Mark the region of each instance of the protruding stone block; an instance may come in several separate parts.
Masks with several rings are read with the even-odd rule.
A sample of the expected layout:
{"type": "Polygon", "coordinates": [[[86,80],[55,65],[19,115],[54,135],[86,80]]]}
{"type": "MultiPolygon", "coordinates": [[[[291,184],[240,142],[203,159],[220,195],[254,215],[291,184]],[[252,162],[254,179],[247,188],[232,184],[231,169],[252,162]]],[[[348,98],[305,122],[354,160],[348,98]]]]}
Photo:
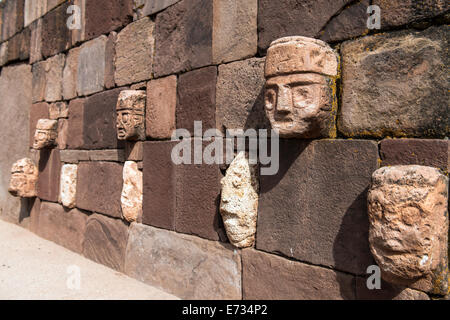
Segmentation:
{"type": "Polygon", "coordinates": [[[35,133],[34,138],[33,148],[37,150],[54,146],[58,135],[58,120],[40,119],[37,124],[35,133]]]}
{"type": "Polygon", "coordinates": [[[32,160],[28,158],[23,158],[14,163],[11,170],[11,177],[10,184],[8,189],[9,193],[16,197],[31,198],[37,196],[37,190],[38,168],[32,160]]]}
{"type": "Polygon", "coordinates": [[[46,80],[45,89],[45,101],[50,102],[58,101],[62,99],[63,75],[63,70],[65,63],[65,54],[60,54],[55,56],[54,56],[45,61],[46,64],[45,69],[45,82],[46,80]]]}
{"type": "Polygon", "coordinates": [[[150,79],[152,77],[154,48],[154,39],[153,32],[155,23],[147,17],[130,24],[121,31],[117,36],[115,63],[115,80],[117,85],[120,86],[141,81],[150,79]]]}
{"type": "Polygon", "coordinates": [[[78,166],[74,164],[66,164],[62,166],[61,170],[60,193],[59,197],[62,205],[68,208],[74,208],[76,204],[77,175],[78,166]]]}
{"type": "Polygon", "coordinates": [[[233,245],[239,248],[243,248],[253,246],[255,240],[257,216],[259,187],[258,168],[256,164],[250,164],[248,159],[245,156],[245,152],[241,151],[233,161],[227,170],[226,175],[221,181],[222,189],[221,196],[220,211],[228,238],[233,245]]]}
{"type": "Polygon", "coordinates": [[[335,121],[337,110],[335,80],[338,70],[338,57],[335,51],[323,41],[304,37],[287,37],[276,40],[272,43],[267,53],[265,69],[266,84],[265,91],[265,106],[266,114],[273,129],[278,130],[281,138],[305,138],[334,137],[336,133],[335,121]]]}
{"type": "Polygon", "coordinates": [[[122,218],[121,207],[121,195],[123,184],[123,179],[122,177],[123,169],[121,164],[109,162],[83,162],[78,165],[78,176],[76,196],[76,204],[78,208],[107,215],[116,218],[122,218]]]}
{"type": "Polygon", "coordinates": [[[448,178],[442,174],[436,168],[421,166],[402,166],[384,167],[375,171],[372,177],[372,184],[368,196],[368,212],[370,224],[369,240],[371,251],[382,272],[382,278],[394,284],[407,285],[428,292],[445,295],[448,291],[448,208],[448,178]]]}
{"type": "Polygon", "coordinates": [[[142,208],[143,186],[143,179],[142,172],[138,168],[137,163],[132,161],[126,161],[123,168],[123,187],[122,191],[121,200],[122,214],[123,218],[129,222],[135,222],[140,220],[142,216],[142,208]]]}
{"type": "Polygon", "coordinates": [[[348,137],[369,136],[380,138],[385,136],[404,137],[443,137],[449,134],[450,126],[448,102],[448,76],[446,70],[448,63],[448,57],[445,50],[448,46],[450,26],[430,27],[424,31],[400,31],[365,37],[344,43],[341,48],[343,59],[343,69],[342,106],[338,120],[338,126],[341,133],[348,137]]]}
{"type": "Polygon", "coordinates": [[[242,259],[243,299],[248,300],[277,300],[281,299],[292,300],[331,300],[354,299],[354,277],[350,275],[329,269],[293,261],[273,255],[251,249],[244,249],[242,252],[242,259]]]}
{"type": "Polygon", "coordinates": [[[128,140],[132,141],[139,140],[145,140],[145,120],[146,98],[146,92],[142,90],[125,90],[120,92],[116,106],[117,120],[117,135],[119,140],[128,140]]]}
{"type": "Polygon", "coordinates": [[[146,121],[146,136],[155,139],[166,139],[171,137],[173,130],[175,130],[176,124],[175,116],[177,101],[177,76],[173,75],[171,76],[150,81],[147,86],[147,98],[146,121]]]}
{"type": "Polygon", "coordinates": [[[185,299],[241,299],[241,265],[240,252],[234,249],[229,245],[221,244],[217,242],[200,239],[196,237],[184,235],[139,224],[133,223],[131,226],[127,251],[125,273],[139,280],[160,288],[185,299]],[[161,253],[165,253],[162,259],[161,253]]]}
{"type": "Polygon", "coordinates": [[[121,272],[124,272],[125,257],[128,237],[128,227],[126,223],[119,219],[114,219],[98,214],[93,214],[88,217],[86,227],[85,238],[83,244],[83,248],[82,252],[84,256],[99,263],[121,272]]]}

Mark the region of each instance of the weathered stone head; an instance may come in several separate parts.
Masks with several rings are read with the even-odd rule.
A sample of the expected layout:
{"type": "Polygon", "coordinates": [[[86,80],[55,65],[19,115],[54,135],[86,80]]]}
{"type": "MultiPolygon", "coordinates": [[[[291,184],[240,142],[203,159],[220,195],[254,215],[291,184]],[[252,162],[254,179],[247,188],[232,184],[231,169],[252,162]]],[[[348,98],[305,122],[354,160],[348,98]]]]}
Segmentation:
{"type": "Polygon", "coordinates": [[[38,150],[41,149],[54,146],[58,135],[58,120],[40,119],[37,124],[34,139],[33,148],[38,150]]]}
{"type": "Polygon", "coordinates": [[[11,170],[11,174],[12,174],[8,190],[11,195],[18,197],[28,198],[37,196],[36,186],[38,177],[38,169],[32,160],[28,158],[24,158],[14,163],[11,170]]]}
{"type": "Polygon", "coordinates": [[[116,107],[117,115],[117,134],[119,140],[129,140],[133,141],[140,140],[145,140],[145,116],[146,96],[146,92],[141,90],[125,90],[120,93],[116,107]]]}
{"type": "Polygon", "coordinates": [[[368,210],[370,225],[369,235],[370,249],[376,261],[382,272],[382,278],[391,283],[408,285],[423,279],[420,289],[427,291],[436,290],[436,281],[442,286],[447,286],[447,262],[448,216],[447,208],[448,202],[448,178],[436,168],[412,165],[410,166],[402,166],[384,167],[375,171],[372,177],[372,185],[368,195],[368,210]]]}
{"type": "Polygon", "coordinates": [[[265,105],[266,113],[273,129],[278,129],[280,137],[291,138],[312,138],[333,136],[335,132],[335,118],[336,114],[335,97],[335,81],[338,71],[338,56],[325,42],[307,37],[287,37],[273,41],[267,52],[265,71],[266,82],[265,95],[265,105]]]}

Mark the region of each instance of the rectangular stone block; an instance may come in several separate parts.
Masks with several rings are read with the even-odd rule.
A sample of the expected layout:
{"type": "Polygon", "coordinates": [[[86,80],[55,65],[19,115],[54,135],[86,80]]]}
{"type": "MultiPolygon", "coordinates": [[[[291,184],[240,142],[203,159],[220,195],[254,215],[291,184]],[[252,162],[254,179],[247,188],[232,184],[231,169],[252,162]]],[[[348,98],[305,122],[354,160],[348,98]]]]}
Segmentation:
{"type": "Polygon", "coordinates": [[[0,44],[0,67],[4,65],[8,62],[8,42],[4,42],[0,44]]]}
{"type": "Polygon", "coordinates": [[[32,64],[43,59],[42,54],[42,19],[39,19],[31,23],[30,27],[29,27],[31,31],[30,42],[30,63],[32,64]]]}
{"type": "Polygon", "coordinates": [[[182,72],[202,67],[212,63],[212,42],[213,20],[213,1],[209,0],[184,0],[177,3],[158,14],[156,18],[155,37],[155,50],[154,73],[156,77],[182,72]]]}
{"type": "Polygon", "coordinates": [[[47,0],[25,0],[24,24],[26,27],[36,20],[43,16],[47,11],[47,0]]]}
{"type": "Polygon", "coordinates": [[[280,253],[290,258],[322,266],[332,267],[337,270],[357,274],[365,274],[367,267],[374,263],[369,249],[368,236],[369,223],[367,214],[366,193],[371,181],[372,173],[378,168],[378,148],[376,142],[359,140],[280,140],[280,161],[278,173],[272,176],[260,175],[260,193],[258,213],[256,248],[268,252],[280,253]]]}
{"type": "Polygon", "coordinates": [[[194,134],[194,121],[202,121],[203,131],[208,129],[215,128],[216,94],[217,67],[212,66],[196,70],[180,75],[178,82],[178,96],[176,111],[176,125],[177,129],[188,129],[193,137],[194,134]]]}
{"type": "Polygon", "coordinates": [[[89,153],[89,159],[92,161],[107,161],[124,162],[125,160],[125,154],[123,149],[113,149],[109,150],[90,150],[89,153]]]}
{"type": "Polygon", "coordinates": [[[367,286],[367,279],[365,278],[356,277],[356,298],[359,300],[430,300],[427,294],[423,293],[423,292],[407,288],[396,286],[384,281],[381,281],[381,288],[369,290],[367,286]]]}
{"type": "Polygon", "coordinates": [[[406,165],[419,165],[435,167],[440,169],[446,172],[450,171],[450,140],[422,139],[383,139],[380,144],[380,153],[383,166],[406,165]]]}
{"type": "Polygon", "coordinates": [[[59,149],[43,149],[40,153],[39,166],[39,173],[37,187],[37,191],[38,197],[42,200],[53,202],[58,202],[60,178],[61,166],[62,164],[60,160],[59,149]]]}
{"type": "Polygon", "coordinates": [[[118,86],[134,83],[152,78],[152,72],[154,49],[154,38],[153,34],[155,23],[147,17],[130,24],[118,33],[116,45],[115,68],[115,81],[118,86]]]}
{"type": "Polygon", "coordinates": [[[236,300],[241,299],[241,261],[240,252],[234,249],[229,245],[220,244],[216,242],[200,239],[196,237],[184,235],[139,224],[133,223],[130,228],[130,232],[126,258],[125,273],[139,280],[167,291],[183,299],[232,299],[236,300]]]}
{"type": "Polygon", "coordinates": [[[264,87],[265,81],[264,74],[265,58],[253,58],[247,60],[230,63],[219,66],[216,93],[216,127],[224,133],[226,129],[241,129],[245,130],[251,128],[256,129],[266,129],[271,127],[265,113],[264,98],[264,87]]]}
{"type": "Polygon", "coordinates": [[[85,32],[86,40],[92,39],[124,26],[132,22],[133,12],[132,0],[118,0],[114,1],[106,0],[86,0],[85,9],[86,10],[85,17],[85,32]]]}
{"type": "Polygon", "coordinates": [[[265,52],[270,45],[271,42],[279,38],[293,35],[311,37],[318,37],[321,31],[327,24],[330,19],[343,9],[346,5],[350,4],[353,0],[338,0],[334,1],[322,0],[306,0],[300,1],[282,0],[278,1],[266,0],[260,0],[258,3],[258,48],[261,54],[265,52]]]}
{"type": "Polygon", "coordinates": [[[42,55],[46,58],[57,54],[70,48],[72,40],[71,31],[67,26],[67,21],[69,17],[67,13],[67,9],[71,2],[68,1],[55,9],[50,11],[43,17],[42,28],[42,55]]]}
{"type": "Polygon", "coordinates": [[[24,201],[14,197],[8,193],[8,188],[11,176],[11,168],[13,163],[19,159],[29,156],[29,115],[31,103],[31,96],[32,80],[31,67],[26,64],[20,64],[2,67],[0,77],[0,119],[0,136],[2,140],[3,151],[0,154],[0,218],[11,222],[18,223],[25,207],[22,205],[24,201]]]}
{"type": "Polygon", "coordinates": [[[180,1],[181,0],[143,0],[139,1],[134,1],[134,3],[133,8],[138,19],[140,19],[145,16],[152,15],[163,10],[172,5],[180,1]]]}
{"type": "Polygon", "coordinates": [[[8,42],[8,61],[10,62],[18,60],[27,60],[30,55],[30,46],[31,32],[29,28],[28,28],[13,36],[8,42]]]}
{"type": "Polygon", "coordinates": [[[405,0],[393,0],[389,1],[383,0],[374,0],[372,5],[378,5],[382,13],[381,16],[381,28],[386,29],[403,25],[413,22],[440,16],[442,16],[450,10],[450,5],[448,1],[442,0],[429,0],[425,1],[405,0]]]}
{"type": "Polygon", "coordinates": [[[56,103],[51,103],[49,106],[49,119],[56,120],[63,118],[67,118],[68,116],[68,105],[64,102],[54,102],[56,103]]]}
{"type": "Polygon", "coordinates": [[[59,119],[58,122],[58,135],[56,140],[57,146],[57,148],[61,150],[66,149],[67,145],[68,133],[69,124],[67,119],[59,119]]]}
{"type": "Polygon", "coordinates": [[[142,161],[143,159],[143,142],[141,141],[133,142],[127,141],[125,147],[125,159],[128,161],[142,161]]]}
{"type": "Polygon", "coordinates": [[[350,275],[329,269],[293,261],[274,255],[251,249],[244,249],[242,252],[242,273],[243,299],[248,300],[350,300],[355,300],[354,277],[350,275]]]}
{"type": "Polygon", "coordinates": [[[114,219],[97,214],[93,214],[88,217],[86,227],[85,238],[83,244],[83,255],[88,258],[94,261],[107,266],[118,271],[123,272],[124,270],[125,259],[128,236],[128,225],[120,219],[114,219]]]}
{"type": "Polygon", "coordinates": [[[88,161],[90,160],[89,155],[89,151],[85,150],[61,150],[60,153],[61,162],[68,163],[78,163],[81,161],[88,161]]]}
{"type": "Polygon", "coordinates": [[[343,58],[343,87],[341,115],[338,119],[338,130],[347,137],[370,136],[379,138],[387,136],[402,137],[443,137],[449,135],[450,121],[448,114],[448,79],[446,68],[449,59],[445,52],[448,44],[450,26],[443,25],[439,27],[432,27],[422,31],[403,31],[387,33],[381,35],[365,37],[354,41],[345,42],[342,46],[341,51],[343,58]]]}
{"type": "Polygon", "coordinates": [[[148,225],[171,230],[175,230],[176,188],[175,190],[176,179],[175,164],[172,162],[171,155],[172,150],[176,143],[171,141],[161,142],[148,141],[144,142],[143,157],[143,211],[142,222],[148,225]]]}
{"type": "Polygon", "coordinates": [[[66,62],[63,72],[63,99],[68,100],[75,98],[77,95],[78,73],[78,65],[80,50],[80,46],[69,51],[67,55],[66,62]]]}
{"type": "Polygon", "coordinates": [[[43,61],[33,64],[32,69],[32,101],[33,103],[43,101],[45,100],[46,88],[46,74],[47,62],[43,61]]]}
{"type": "Polygon", "coordinates": [[[6,40],[10,38],[15,34],[19,32],[23,28],[24,24],[24,0],[8,0],[4,2],[3,9],[2,16],[3,14],[2,23],[2,39],[6,40]]]}
{"type": "Polygon", "coordinates": [[[88,215],[77,209],[68,210],[59,204],[47,202],[42,202],[39,213],[37,234],[41,237],[56,243],[70,250],[78,253],[82,253],[82,248],[88,215]]]}
{"type": "Polygon", "coordinates": [[[117,163],[107,162],[81,162],[78,167],[77,195],[76,198],[77,207],[89,211],[100,213],[117,218],[121,218],[121,203],[120,203],[122,188],[122,165],[117,163]]]}
{"type": "Polygon", "coordinates": [[[63,53],[52,57],[44,61],[33,64],[33,89],[32,87],[33,102],[39,102],[44,100],[50,102],[58,101],[62,99],[63,70],[65,62],[65,57],[63,53]]]}
{"type": "Polygon", "coordinates": [[[103,90],[105,85],[105,71],[107,63],[113,63],[106,61],[106,47],[108,39],[107,37],[103,35],[82,45],[78,57],[78,67],[76,75],[77,79],[77,91],[79,95],[89,95],[103,90]]]}
{"type": "Polygon", "coordinates": [[[67,0],[46,0],[47,2],[47,11],[49,11],[56,7],[60,4],[66,1],[67,0]]]}
{"type": "Polygon", "coordinates": [[[85,105],[86,99],[76,99],[70,101],[69,106],[69,121],[67,143],[67,147],[70,149],[82,149],[84,145],[84,123],[85,105]]]}
{"type": "Polygon", "coordinates": [[[197,165],[193,164],[189,165],[185,164],[181,164],[176,167],[176,212],[175,231],[195,235],[212,240],[222,240],[226,239],[221,218],[219,211],[220,195],[221,190],[220,181],[222,176],[218,165],[209,165],[205,164],[197,165]]]}
{"type": "Polygon", "coordinates": [[[29,134],[30,138],[29,142],[29,146],[32,147],[34,140],[34,135],[36,130],[36,126],[39,119],[48,119],[49,117],[49,106],[47,103],[44,102],[40,103],[32,104],[30,108],[29,125],[29,134]]]}
{"type": "Polygon", "coordinates": [[[155,139],[166,139],[171,137],[172,133],[176,128],[175,114],[177,102],[177,76],[173,75],[168,77],[153,80],[148,82],[147,89],[146,120],[146,136],[155,139]]]}
{"type": "Polygon", "coordinates": [[[258,0],[248,0],[244,1],[228,0],[213,0],[213,32],[212,37],[213,41],[212,46],[213,63],[218,64],[255,56],[257,52],[257,43],[258,39],[257,24],[258,0]]]}

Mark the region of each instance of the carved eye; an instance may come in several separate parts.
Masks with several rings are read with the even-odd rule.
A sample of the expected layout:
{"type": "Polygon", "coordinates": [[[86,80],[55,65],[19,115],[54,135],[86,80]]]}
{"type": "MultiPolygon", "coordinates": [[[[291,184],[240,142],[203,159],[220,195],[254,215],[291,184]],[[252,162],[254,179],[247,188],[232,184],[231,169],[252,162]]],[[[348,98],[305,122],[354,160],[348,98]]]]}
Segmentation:
{"type": "Polygon", "coordinates": [[[269,111],[273,110],[274,107],[276,103],[276,92],[274,89],[270,88],[267,88],[265,94],[265,104],[266,110],[270,110],[269,111]]]}

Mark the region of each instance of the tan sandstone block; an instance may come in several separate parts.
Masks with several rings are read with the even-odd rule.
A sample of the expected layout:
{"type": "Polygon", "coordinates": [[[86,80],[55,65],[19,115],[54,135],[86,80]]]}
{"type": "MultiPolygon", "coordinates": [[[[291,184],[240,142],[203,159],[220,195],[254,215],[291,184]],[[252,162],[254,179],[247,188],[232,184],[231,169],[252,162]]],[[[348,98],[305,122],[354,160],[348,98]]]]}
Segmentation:
{"type": "Polygon", "coordinates": [[[66,164],[61,167],[60,186],[60,202],[66,207],[70,208],[74,208],[76,204],[76,196],[77,174],[78,166],[73,164],[66,164]]]}
{"type": "Polygon", "coordinates": [[[126,161],[124,165],[123,172],[123,187],[121,197],[122,214],[123,218],[129,222],[135,222],[141,219],[142,215],[143,182],[143,178],[141,170],[139,171],[137,163],[132,161],[126,161]]]}

